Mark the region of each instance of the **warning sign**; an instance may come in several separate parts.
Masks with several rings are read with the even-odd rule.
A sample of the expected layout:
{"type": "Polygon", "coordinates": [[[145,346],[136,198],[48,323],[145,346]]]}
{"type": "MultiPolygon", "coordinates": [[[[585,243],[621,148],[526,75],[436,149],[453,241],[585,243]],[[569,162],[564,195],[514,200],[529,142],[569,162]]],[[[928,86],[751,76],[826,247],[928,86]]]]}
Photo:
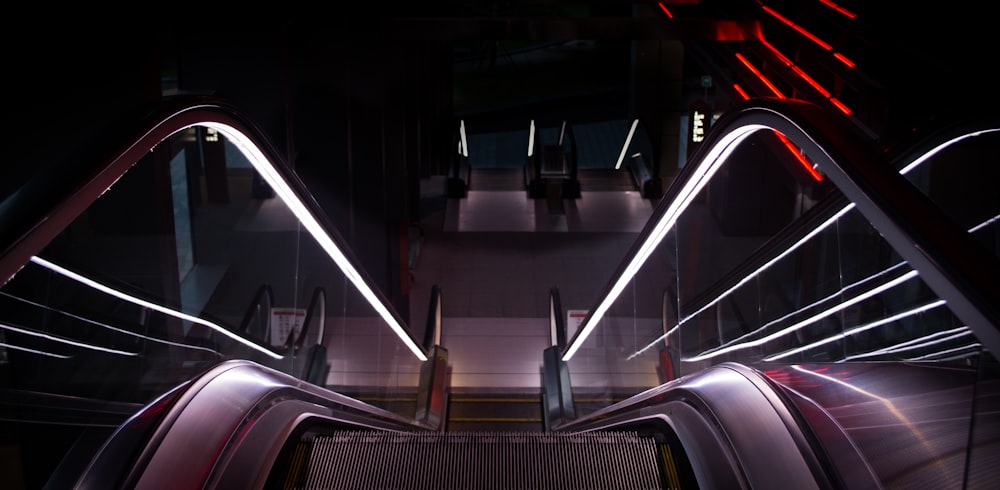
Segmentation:
{"type": "Polygon", "coordinates": [[[302,327],[304,323],[306,313],[305,309],[289,308],[278,308],[276,307],[271,309],[270,334],[271,346],[283,346],[288,338],[289,333],[293,333],[297,337],[301,332],[302,327]]]}

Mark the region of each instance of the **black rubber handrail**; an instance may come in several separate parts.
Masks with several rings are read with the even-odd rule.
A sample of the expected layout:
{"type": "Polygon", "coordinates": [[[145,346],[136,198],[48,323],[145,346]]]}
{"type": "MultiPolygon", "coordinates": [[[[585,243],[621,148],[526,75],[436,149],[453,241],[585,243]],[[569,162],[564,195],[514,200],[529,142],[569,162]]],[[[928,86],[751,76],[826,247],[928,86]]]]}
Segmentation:
{"type": "Polygon", "coordinates": [[[427,319],[425,327],[423,343],[423,348],[426,353],[430,353],[434,346],[440,343],[441,330],[442,326],[441,289],[439,285],[434,284],[431,289],[427,319]]]}
{"type": "MultiPolygon", "coordinates": [[[[237,330],[247,336],[250,324],[255,314],[261,306],[264,300],[270,309],[274,304],[274,297],[272,289],[268,283],[260,286],[250,302],[240,323],[237,330]]],[[[263,342],[268,340],[266,336],[269,330],[269,321],[264,330],[265,335],[256,340],[263,342]]],[[[268,312],[268,318],[270,318],[270,312],[268,312]]]]}
{"type": "Polygon", "coordinates": [[[567,336],[567,329],[566,320],[562,306],[558,287],[552,287],[549,292],[550,318],[550,325],[553,333],[551,340],[553,344],[561,349],[566,346],[567,336]]]}
{"type": "MultiPolygon", "coordinates": [[[[304,345],[305,338],[315,322],[319,331],[316,337],[319,344],[323,344],[324,340],[325,328],[326,293],[324,288],[318,287],[314,289],[306,313],[301,330],[294,343],[294,352],[300,351],[304,345]],[[318,316],[314,313],[317,306],[320,311],[318,316]]],[[[292,346],[291,339],[292,335],[289,335],[289,341],[286,345],[287,348],[292,346]]]]}

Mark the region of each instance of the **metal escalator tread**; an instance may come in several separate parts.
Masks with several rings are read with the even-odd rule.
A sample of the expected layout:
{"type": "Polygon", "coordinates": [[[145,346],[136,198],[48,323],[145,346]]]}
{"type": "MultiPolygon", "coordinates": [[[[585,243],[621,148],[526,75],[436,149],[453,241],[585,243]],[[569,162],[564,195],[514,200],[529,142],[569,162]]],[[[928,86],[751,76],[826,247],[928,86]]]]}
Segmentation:
{"type": "Polygon", "coordinates": [[[354,489],[448,489],[515,488],[554,489],[558,488],[647,489],[663,489],[659,449],[654,439],[631,432],[596,432],[572,434],[524,432],[481,432],[403,433],[376,431],[342,431],[315,436],[311,442],[311,449],[305,473],[284,488],[308,489],[323,488],[354,489]]]}

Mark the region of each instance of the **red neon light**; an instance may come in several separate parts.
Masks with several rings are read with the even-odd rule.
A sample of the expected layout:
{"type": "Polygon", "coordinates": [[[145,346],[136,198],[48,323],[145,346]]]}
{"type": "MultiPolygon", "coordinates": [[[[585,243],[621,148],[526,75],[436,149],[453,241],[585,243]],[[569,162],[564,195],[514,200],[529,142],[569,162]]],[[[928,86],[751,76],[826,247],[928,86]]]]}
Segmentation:
{"type": "Polygon", "coordinates": [[[788,66],[792,66],[793,62],[782,53],[775,47],[765,40],[761,39],[762,44],[775,54],[782,62],[788,66]]]}
{"type": "Polygon", "coordinates": [[[823,4],[846,16],[851,19],[855,19],[858,15],[833,2],[829,0],[818,0],[823,4]]]}
{"type": "Polygon", "coordinates": [[[761,6],[764,10],[773,16],[819,45],[828,51],[832,51],[833,50],[832,46],[823,41],[817,37],[778,13],[769,7],[765,6],[761,6]]]}
{"type": "Polygon", "coordinates": [[[753,73],[779,98],[786,98],[774,84],[758,70],[744,57],[740,53],[736,53],[736,57],[753,73]]]}
{"type": "Polygon", "coordinates": [[[658,4],[662,11],[666,14],[669,19],[672,19],[673,17],[672,13],[669,11],[663,3],[658,3],[658,4]]]}
{"type": "Polygon", "coordinates": [[[827,90],[821,86],[813,79],[809,76],[802,70],[798,67],[793,65],[794,66],[789,67],[797,74],[818,91],[826,98],[831,98],[831,93],[827,90]]]}
{"type": "Polygon", "coordinates": [[[749,94],[738,84],[734,84],[733,87],[736,91],[743,99],[744,100],[749,100],[750,98],[749,94]]]}
{"type": "MultiPolygon", "coordinates": [[[[847,115],[852,115],[852,111],[844,104],[835,98],[831,97],[832,94],[813,79],[784,55],[775,47],[766,41],[761,39],[762,44],[769,49],[787,66],[818,91],[841,111],[847,115]]],[[[751,66],[747,60],[737,53],[737,57],[752,71],[766,83],[771,86],[755,68],[751,66]]],[[[775,90],[772,86],[772,90],[775,90]]]]}
{"type": "Polygon", "coordinates": [[[830,92],[825,89],[798,67],[788,58],[784,55],[775,47],[763,39],[760,41],[777,56],[784,64],[790,68],[797,74],[818,91],[827,99],[831,96],[830,92]]]}
{"type": "Polygon", "coordinates": [[[847,115],[852,115],[852,111],[845,105],[842,102],[835,98],[830,98],[829,100],[839,109],[847,115]]]}
{"type": "Polygon", "coordinates": [[[816,170],[812,164],[799,150],[797,146],[793,143],[784,135],[777,131],[773,131],[799,162],[816,181],[822,181],[823,179],[822,175],[816,170]]]}
{"type": "Polygon", "coordinates": [[[856,64],[845,57],[845,56],[838,52],[836,52],[835,54],[834,52],[834,57],[843,63],[847,66],[851,68],[855,68],[856,64]]]}

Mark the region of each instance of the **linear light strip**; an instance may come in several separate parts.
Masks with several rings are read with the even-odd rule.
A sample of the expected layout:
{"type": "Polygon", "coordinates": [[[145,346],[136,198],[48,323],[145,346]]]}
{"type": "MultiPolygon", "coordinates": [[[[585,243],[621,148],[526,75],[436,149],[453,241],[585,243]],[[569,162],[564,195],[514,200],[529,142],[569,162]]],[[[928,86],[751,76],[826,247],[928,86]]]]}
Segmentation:
{"type": "Polygon", "coordinates": [[[856,65],[844,55],[834,50],[833,46],[818,37],[768,6],[761,5],[764,11],[771,15],[794,30],[798,32],[821,47],[826,51],[831,52],[835,59],[843,63],[853,69],[856,65]]]}
{"type": "MultiPolygon", "coordinates": [[[[704,174],[710,171],[699,169],[685,184],[682,190],[640,248],[642,255],[634,256],[628,267],[594,311],[588,317],[584,325],[563,357],[563,361],[569,361],[586,339],[637,271],[653,248],[659,244],[665,234],[664,229],[669,229],[679,217],[679,213],[685,210],[688,203],[674,204],[683,199],[691,200],[690,192],[698,192],[705,184],[702,180],[704,174]]],[[[855,207],[854,203],[850,203],[832,217],[784,252],[748,276],[714,300],[691,315],[681,320],[664,334],[637,352],[629,356],[629,360],[651,348],[677,330],[687,321],[713,305],[739,287],[760,271],[785,256],[824,228],[829,226],[841,216],[855,207]]],[[[899,173],[905,174],[916,168],[932,156],[947,147],[966,138],[995,131],[1000,129],[986,129],[960,136],[944,142],[904,167],[899,173]]],[[[744,138],[744,134],[737,136],[732,134],[746,128],[737,128],[728,135],[700,162],[700,166],[717,166],[722,164],[722,150],[716,151],[723,144],[727,145],[726,155],[733,151],[727,147],[734,141],[744,138]]],[[[748,94],[737,84],[733,84],[734,89],[748,99],[748,94]]],[[[974,228],[969,232],[979,229],[996,220],[1000,215],[974,228]]],[[[709,173],[714,173],[714,167],[709,173]]]]}
{"type": "Polygon", "coordinates": [[[66,316],[73,319],[114,331],[119,333],[148,341],[177,347],[186,348],[203,351],[222,356],[220,352],[208,348],[177,342],[170,341],[150,336],[144,335],[131,331],[100,322],[58,309],[54,308],[50,306],[19,297],[0,291],[0,295],[25,303],[32,306],[50,311],[56,314],[66,316]]]}
{"type": "Polygon", "coordinates": [[[857,16],[857,14],[837,4],[830,0],[818,0],[823,4],[833,9],[838,13],[842,14],[850,19],[855,19],[857,16]]]}
{"type": "Polygon", "coordinates": [[[716,357],[723,354],[758,346],[809,325],[871,297],[917,276],[917,270],[912,270],[896,279],[856,297],[827,309],[801,321],[769,335],[753,340],[730,346],[695,356],[680,359],[683,362],[696,362],[716,357]]]}
{"type": "Polygon", "coordinates": [[[72,356],[63,355],[35,349],[31,349],[19,346],[9,344],[5,343],[0,343],[0,347],[41,355],[52,357],[60,359],[68,359],[72,356]]]}
{"type": "Polygon", "coordinates": [[[669,19],[673,19],[673,15],[662,2],[658,3],[659,8],[663,11],[668,18],[669,19]]]}
{"type": "Polygon", "coordinates": [[[275,359],[282,360],[283,356],[252,342],[233,333],[224,327],[209,321],[154,303],[135,297],[105,285],[37,256],[32,256],[30,261],[68,278],[100,291],[128,302],[184,320],[208,327],[234,340],[275,359]]]}
{"type": "Polygon", "coordinates": [[[735,91],[739,94],[744,101],[750,99],[750,96],[743,87],[738,84],[734,84],[733,87],[735,91]]]}
{"type": "MultiPolygon", "coordinates": [[[[801,312],[826,302],[835,297],[873,278],[887,273],[900,266],[906,265],[904,261],[869,277],[842,288],[837,292],[778,318],[751,332],[746,333],[738,338],[726,343],[722,347],[738,342],[763,330],[770,326],[780,322],[801,312]]],[[[710,306],[718,303],[722,299],[737,288],[739,284],[728,290],[714,300],[708,305],[700,309],[695,313],[683,319],[665,333],[635,353],[628,357],[629,360],[637,356],[650,349],[675,332],[685,323],[702,312],[710,306]]],[[[757,273],[754,273],[741,280],[740,285],[744,283],[757,273]]]]}
{"type": "MultiPolygon", "coordinates": [[[[743,279],[734,286],[709,303],[692,314],[680,320],[677,324],[670,328],[662,335],[628,357],[629,360],[652,348],[676,331],[689,320],[720,301],[726,296],[741,286],[751,278],[765,269],[778,259],[786,255],[806,241],[812,236],[833,223],[842,215],[854,207],[853,202],[840,211],[832,218],[822,224],[815,230],[780,255],[776,259],[769,262],[743,279]]],[[[904,175],[915,169],[932,157],[950,146],[968,138],[1000,130],[1000,129],[987,129],[970,133],[945,141],[928,151],[899,171],[904,175]]],[[[984,228],[1000,219],[1000,214],[968,230],[971,233],[984,228]]],[[[901,263],[881,272],[885,273],[905,263],[901,263]]],[[[740,93],[744,93],[738,85],[734,85],[740,93]]]]}
{"type": "Polygon", "coordinates": [[[527,157],[533,157],[533,151],[535,144],[535,123],[532,118],[529,125],[529,133],[527,153],[527,157]]]}
{"type": "Polygon", "coordinates": [[[740,53],[736,53],[735,55],[740,62],[746,67],[763,83],[769,88],[776,97],[783,99],[787,97],[763,74],[763,73],[750,63],[750,61],[740,53]]]}
{"type": "Polygon", "coordinates": [[[611,289],[598,306],[587,318],[562,358],[563,361],[569,361],[581,346],[616,299],[652,252],[659,244],[682,213],[741,141],[755,131],[768,128],[760,125],[746,125],[734,129],[723,136],[718,144],[714,145],[696,169],[694,173],[685,183],[648,235],[611,289]]]}
{"type": "Polygon", "coordinates": [[[909,361],[918,361],[932,359],[939,361],[949,361],[959,359],[965,359],[973,355],[979,355],[982,344],[978,342],[974,342],[963,346],[957,347],[943,351],[939,351],[922,356],[906,359],[909,361]],[[942,357],[942,356],[953,353],[963,353],[963,354],[947,357],[942,357]]]}
{"type": "Polygon", "coordinates": [[[938,300],[937,301],[909,310],[901,312],[879,320],[845,330],[836,334],[784,352],[764,358],[763,361],[775,361],[804,351],[813,349],[845,338],[898,320],[919,314],[924,312],[944,305],[946,301],[938,300]]]}
{"type": "Polygon", "coordinates": [[[867,283],[872,280],[879,278],[897,269],[909,265],[905,262],[901,262],[853,283],[842,287],[839,290],[800,308],[798,310],[790,312],[765,324],[759,328],[725,344],[723,346],[743,340],[769,328],[805,311],[821,306],[846,294],[850,291],[867,283]]]}
{"type": "Polygon", "coordinates": [[[830,226],[835,223],[844,215],[855,207],[853,203],[843,208],[782,252],[752,272],[748,274],[734,285],[722,293],[713,300],[680,320],[678,324],[683,324],[695,317],[716,304],[742,286],[753,279],[761,273],[768,269],[784,258],[797,250],[803,245],[830,226]]]}
{"type": "Polygon", "coordinates": [[[904,352],[924,348],[929,345],[935,345],[944,342],[964,337],[969,335],[973,335],[971,331],[967,326],[957,328],[938,332],[892,345],[883,347],[869,352],[856,354],[844,357],[841,361],[848,361],[904,352]]]}
{"type": "Polygon", "coordinates": [[[948,147],[960,141],[989,133],[1000,131],[1000,128],[994,128],[992,129],[986,129],[969,133],[944,141],[938,145],[922,154],[921,156],[900,170],[900,173],[905,175],[917,167],[923,164],[927,160],[933,157],[948,147]]]}
{"type": "Polygon", "coordinates": [[[36,337],[55,342],[73,346],[102,352],[131,357],[137,356],[139,353],[125,351],[97,346],[47,334],[14,326],[7,324],[0,323],[0,329],[3,329],[22,334],[36,337]]]}
{"type": "Polygon", "coordinates": [[[420,347],[411,339],[395,316],[391,313],[340,249],[264,155],[249,138],[229,125],[215,122],[200,123],[213,128],[224,134],[244,155],[296,216],[300,222],[334,261],[369,303],[417,358],[422,361],[426,361],[427,357],[420,347]]]}
{"type": "Polygon", "coordinates": [[[629,147],[635,131],[639,121],[637,118],[632,123],[628,133],[622,147],[620,154],[614,167],[615,171],[616,170],[620,169],[622,163],[625,157],[627,150],[629,147]]]}
{"type": "Polygon", "coordinates": [[[985,221],[984,222],[969,229],[968,232],[971,233],[977,232],[995,223],[1000,219],[1000,214],[985,221]]]}
{"type": "Polygon", "coordinates": [[[460,152],[464,157],[468,157],[468,147],[466,131],[464,119],[460,121],[460,129],[459,127],[460,135],[460,143],[459,141],[460,148],[460,152]]]}
{"type": "Polygon", "coordinates": [[[827,51],[832,51],[834,47],[816,36],[805,29],[779,13],[772,8],[762,4],[762,9],[780,21],[787,25],[827,51]]]}
{"type": "Polygon", "coordinates": [[[774,46],[762,38],[761,43],[771,51],[776,57],[796,74],[816,90],[839,110],[847,115],[852,115],[854,112],[839,100],[832,96],[831,92],[827,90],[774,46]]]}
{"type": "MultiPolygon", "coordinates": [[[[691,319],[717,303],[751,279],[771,266],[775,262],[797,248],[814,235],[834,222],[845,212],[853,208],[853,204],[841,210],[831,219],[824,223],[804,238],[792,246],[776,258],[742,279],[733,287],[722,293],[715,299],[693,313],[682,319],[674,326],[639,350],[627,357],[627,361],[637,357],[657,345],[691,319]]],[[[789,317],[816,305],[824,302],[844,292],[873,278],[887,273],[907,263],[901,262],[865,279],[856,282],[825,298],[783,316],[768,323],[756,330],[748,333],[728,343],[737,342],[789,317]]],[[[1000,214],[968,230],[971,233],[978,231],[1000,220],[1000,214]]],[[[920,158],[916,164],[925,162],[927,158],[920,158]]],[[[911,165],[904,170],[908,171],[917,166],[911,165]]],[[[951,141],[952,143],[965,138],[959,138],[951,141]]]]}

